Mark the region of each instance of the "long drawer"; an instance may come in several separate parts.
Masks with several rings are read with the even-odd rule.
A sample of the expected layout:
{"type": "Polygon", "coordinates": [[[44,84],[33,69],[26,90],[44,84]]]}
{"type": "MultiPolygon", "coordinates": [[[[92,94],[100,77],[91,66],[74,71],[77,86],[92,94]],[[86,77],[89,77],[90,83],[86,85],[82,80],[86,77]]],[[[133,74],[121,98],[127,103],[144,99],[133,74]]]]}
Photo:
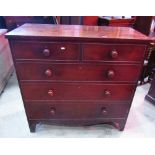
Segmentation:
{"type": "Polygon", "coordinates": [[[76,43],[67,43],[59,42],[55,43],[49,42],[20,42],[16,41],[12,43],[12,47],[13,53],[15,57],[15,59],[36,59],[51,60],[55,61],[60,60],[77,60],[79,59],[80,51],[80,44],[76,43]]]}
{"type": "Polygon", "coordinates": [[[93,104],[89,105],[80,103],[72,104],[65,103],[61,104],[45,103],[40,104],[30,103],[26,103],[25,105],[27,113],[28,119],[82,119],[109,118],[124,118],[127,116],[129,109],[130,105],[125,104],[121,105],[122,104],[116,105],[96,104],[93,104]]]}
{"type": "Polygon", "coordinates": [[[66,63],[62,64],[50,63],[27,63],[25,62],[19,63],[20,62],[16,63],[16,67],[20,80],[46,80],[67,81],[110,81],[108,82],[115,81],[116,81],[137,82],[140,72],[140,70],[141,66],[137,64],[138,65],[133,65],[125,64],[127,65],[117,64],[101,64],[79,63],[66,63]]]}
{"type": "Polygon", "coordinates": [[[134,91],[135,85],[119,84],[108,84],[88,83],[53,83],[47,82],[31,83],[23,82],[25,83],[21,83],[22,93],[25,101],[31,101],[37,100],[35,101],[48,100],[86,100],[90,101],[94,100],[111,101],[129,101],[132,99],[134,91]]]}
{"type": "Polygon", "coordinates": [[[83,60],[88,61],[86,60],[97,61],[119,61],[119,62],[123,61],[130,62],[130,61],[139,62],[143,61],[144,58],[146,45],[142,45],[126,44],[122,45],[124,44],[94,44],[90,43],[92,44],[83,44],[83,60]]]}

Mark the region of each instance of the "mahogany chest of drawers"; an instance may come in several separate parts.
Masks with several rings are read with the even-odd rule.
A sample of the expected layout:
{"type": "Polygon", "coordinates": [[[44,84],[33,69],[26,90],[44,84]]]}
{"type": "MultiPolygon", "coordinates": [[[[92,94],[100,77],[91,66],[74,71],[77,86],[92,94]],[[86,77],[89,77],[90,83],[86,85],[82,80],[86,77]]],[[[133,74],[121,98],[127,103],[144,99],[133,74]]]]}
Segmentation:
{"type": "Polygon", "coordinates": [[[126,122],[133,98],[137,83],[139,77],[143,66],[143,62],[147,53],[147,49],[150,41],[149,38],[136,31],[131,28],[123,27],[109,27],[87,26],[59,25],[25,24],[24,25],[6,34],[10,44],[20,88],[29,125],[31,133],[35,131],[36,124],[40,122],[47,122],[52,124],[65,125],[92,125],[102,123],[110,123],[122,130],[123,130],[126,122]]]}

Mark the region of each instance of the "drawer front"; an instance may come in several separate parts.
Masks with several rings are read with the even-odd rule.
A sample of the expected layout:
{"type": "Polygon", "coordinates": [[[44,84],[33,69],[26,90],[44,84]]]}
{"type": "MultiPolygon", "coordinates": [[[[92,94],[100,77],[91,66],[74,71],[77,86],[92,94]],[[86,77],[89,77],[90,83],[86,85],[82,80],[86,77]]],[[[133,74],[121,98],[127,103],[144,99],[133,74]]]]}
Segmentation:
{"type": "Polygon", "coordinates": [[[134,91],[135,85],[108,84],[88,83],[50,83],[44,82],[36,83],[38,82],[34,83],[21,83],[22,93],[23,91],[23,96],[25,101],[36,100],[82,100],[86,100],[90,101],[93,100],[112,101],[129,101],[132,99],[134,91]]]}
{"type": "Polygon", "coordinates": [[[44,103],[40,104],[30,103],[25,104],[27,115],[29,119],[82,119],[109,118],[124,118],[127,116],[129,109],[129,105],[125,104],[121,105],[113,105],[95,104],[90,104],[90,105],[82,103],[70,104],[66,103],[66,104],[56,104],[44,103]]]}
{"type": "Polygon", "coordinates": [[[110,61],[128,61],[126,62],[132,61],[139,62],[143,61],[145,53],[146,46],[144,45],[126,45],[104,44],[84,44],[83,47],[83,59],[85,60],[89,60],[110,61]]]}
{"type": "Polygon", "coordinates": [[[67,43],[59,43],[35,42],[13,42],[12,45],[13,52],[15,56],[16,59],[35,59],[52,60],[77,60],[79,59],[80,51],[80,46],[79,44],[67,43]]]}
{"type": "Polygon", "coordinates": [[[76,63],[70,64],[62,64],[42,63],[17,63],[16,66],[20,80],[47,80],[68,81],[110,81],[108,82],[115,81],[124,81],[135,82],[138,80],[141,66],[137,64],[138,65],[121,65],[115,64],[111,65],[101,64],[74,64],[76,63]]]}

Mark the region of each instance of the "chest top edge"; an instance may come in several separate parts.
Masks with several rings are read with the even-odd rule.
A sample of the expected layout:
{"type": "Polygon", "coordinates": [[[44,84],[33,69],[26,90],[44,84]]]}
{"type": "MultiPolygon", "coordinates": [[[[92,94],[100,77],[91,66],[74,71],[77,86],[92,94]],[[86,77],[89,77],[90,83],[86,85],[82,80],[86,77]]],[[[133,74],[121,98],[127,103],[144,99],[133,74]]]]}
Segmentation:
{"type": "Polygon", "coordinates": [[[121,27],[101,26],[93,26],[73,25],[61,25],[43,24],[25,24],[9,32],[4,36],[9,39],[33,39],[42,40],[40,39],[47,40],[65,40],[80,41],[78,40],[87,41],[111,41],[115,40],[125,42],[123,41],[128,41],[132,42],[136,41],[141,42],[147,42],[151,40],[152,39],[148,37],[133,29],[129,27],[121,27]]]}

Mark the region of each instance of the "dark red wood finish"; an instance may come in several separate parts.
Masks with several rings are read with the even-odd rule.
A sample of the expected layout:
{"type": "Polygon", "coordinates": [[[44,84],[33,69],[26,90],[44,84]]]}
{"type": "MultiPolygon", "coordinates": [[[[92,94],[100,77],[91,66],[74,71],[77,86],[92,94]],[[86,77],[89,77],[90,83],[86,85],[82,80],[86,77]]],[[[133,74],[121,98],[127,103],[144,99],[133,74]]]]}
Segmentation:
{"type": "Polygon", "coordinates": [[[90,125],[102,123],[114,123],[112,124],[121,130],[124,129],[128,114],[142,67],[144,59],[147,53],[146,49],[150,41],[149,38],[130,28],[112,27],[83,26],[51,25],[26,24],[10,32],[5,36],[9,38],[15,66],[25,108],[31,132],[35,132],[36,123],[48,121],[53,124],[82,125],[90,125]]]}
{"type": "Polygon", "coordinates": [[[91,26],[71,25],[59,25],[39,24],[24,24],[24,25],[6,34],[7,38],[23,41],[31,41],[29,40],[36,41],[40,40],[43,41],[47,41],[45,40],[52,41],[70,41],[74,42],[75,41],[79,41],[78,43],[82,41],[99,42],[105,43],[106,42],[114,43],[114,41],[118,43],[120,43],[119,42],[128,44],[132,42],[136,44],[140,43],[145,44],[150,42],[150,38],[131,28],[127,27],[117,27],[101,26],[103,27],[97,26],[91,26]]]}
{"type": "Polygon", "coordinates": [[[68,102],[64,103],[64,102],[60,104],[48,103],[38,103],[40,104],[30,103],[26,104],[27,113],[29,118],[32,119],[93,119],[112,118],[123,118],[128,115],[130,105],[126,104],[120,105],[121,104],[113,105],[109,105],[103,104],[97,103],[99,104],[93,104],[77,103],[68,104],[68,102]],[[81,111],[81,106],[84,109],[82,110],[81,111]],[[121,110],[116,110],[119,108],[121,110]]]}
{"type": "Polygon", "coordinates": [[[19,61],[16,65],[18,70],[18,73],[20,77],[20,80],[43,80],[64,81],[96,81],[119,82],[121,81],[126,82],[135,82],[137,81],[140,74],[140,70],[141,66],[138,64],[130,65],[132,64],[125,64],[127,65],[121,64],[113,64],[105,63],[107,64],[99,63],[94,63],[96,64],[88,63],[60,63],[62,64],[56,63],[37,63],[33,62],[25,63],[19,63],[19,61]],[[110,72],[114,72],[112,76],[110,76],[110,72]],[[50,75],[48,74],[47,76],[47,71],[51,73],[50,75]],[[127,74],[130,72],[131,74],[127,74]]]}
{"type": "Polygon", "coordinates": [[[41,59],[57,61],[58,60],[75,60],[79,59],[80,51],[80,44],[73,43],[57,42],[59,43],[47,42],[26,42],[28,43],[22,42],[16,42],[12,45],[14,52],[16,60],[17,59],[41,59]],[[21,50],[22,48],[22,52],[21,50]]]}
{"type": "Polygon", "coordinates": [[[120,44],[84,44],[83,47],[83,60],[100,61],[111,61],[118,62],[116,61],[122,62],[120,61],[127,62],[141,62],[144,58],[146,47],[145,45],[140,45],[128,44],[124,45],[120,44]]]}
{"type": "Polygon", "coordinates": [[[23,96],[25,100],[25,101],[38,100],[77,100],[75,101],[82,100],[93,100],[112,101],[130,101],[134,92],[134,89],[135,85],[111,84],[104,84],[98,83],[100,84],[94,83],[46,83],[40,82],[38,86],[38,83],[21,83],[21,87],[23,91],[23,96]],[[109,91],[110,94],[107,94],[106,91],[109,91]],[[48,93],[51,91],[52,95],[48,93]]]}

